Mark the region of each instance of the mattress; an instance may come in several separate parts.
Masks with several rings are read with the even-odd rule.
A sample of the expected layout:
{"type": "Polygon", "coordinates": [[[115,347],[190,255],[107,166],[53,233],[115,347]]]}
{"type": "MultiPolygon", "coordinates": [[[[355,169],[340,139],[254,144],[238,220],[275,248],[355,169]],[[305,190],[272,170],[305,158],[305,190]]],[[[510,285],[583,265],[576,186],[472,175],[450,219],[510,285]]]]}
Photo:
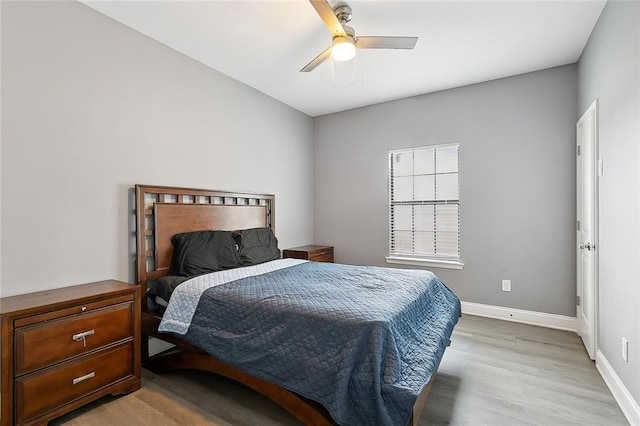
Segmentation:
{"type": "Polygon", "coordinates": [[[402,425],[408,423],[417,397],[436,371],[460,314],[460,302],[456,295],[430,271],[356,266],[282,259],[262,265],[221,272],[228,276],[222,280],[219,272],[194,278],[177,286],[171,297],[159,330],[181,334],[183,339],[200,347],[213,356],[252,375],[272,382],[322,404],[339,425],[402,425]]]}

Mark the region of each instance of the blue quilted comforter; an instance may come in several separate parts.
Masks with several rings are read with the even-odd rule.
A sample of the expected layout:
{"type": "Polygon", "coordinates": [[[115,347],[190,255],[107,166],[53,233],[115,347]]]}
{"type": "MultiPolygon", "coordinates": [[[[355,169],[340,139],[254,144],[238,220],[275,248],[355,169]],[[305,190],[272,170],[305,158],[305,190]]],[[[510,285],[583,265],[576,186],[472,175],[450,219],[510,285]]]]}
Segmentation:
{"type": "Polygon", "coordinates": [[[322,404],[339,425],[406,425],[410,419],[416,398],[437,368],[461,311],[459,299],[432,273],[425,271],[308,262],[302,264],[212,287],[202,294],[184,339],[202,348],[213,356],[252,375],[272,382],[322,404]]]}

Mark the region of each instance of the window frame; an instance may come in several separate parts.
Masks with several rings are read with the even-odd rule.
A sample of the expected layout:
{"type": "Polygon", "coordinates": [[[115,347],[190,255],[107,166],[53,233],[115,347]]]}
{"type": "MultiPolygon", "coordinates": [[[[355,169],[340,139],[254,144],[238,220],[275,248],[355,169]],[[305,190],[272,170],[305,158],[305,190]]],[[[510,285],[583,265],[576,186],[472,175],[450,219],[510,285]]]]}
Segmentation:
{"type": "MultiPolygon", "coordinates": [[[[450,269],[463,269],[464,264],[461,259],[460,207],[461,203],[460,198],[460,143],[441,143],[407,148],[395,149],[390,149],[387,156],[388,174],[388,256],[385,257],[386,262],[392,264],[400,264],[443,268],[450,269]],[[421,150],[430,149],[446,148],[449,147],[457,147],[457,170],[458,184],[457,199],[451,199],[444,202],[440,202],[436,199],[424,201],[424,200],[398,201],[394,204],[392,187],[394,180],[392,164],[394,155],[405,152],[410,152],[414,153],[421,150]],[[406,253],[392,249],[393,235],[395,231],[394,227],[392,210],[394,206],[407,205],[415,206],[428,205],[450,205],[455,203],[458,207],[458,225],[457,236],[458,256],[434,256],[406,253]]],[[[434,179],[438,174],[434,168],[433,173],[434,179]]],[[[412,223],[412,232],[415,232],[415,224],[412,223]]],[[[419,176],[412,171],[411,177],[419,176]]],[[[434,234],[434,244],[438,243],[434,234]]],[[[415,219],[412,212],[412,220],[415,219]]],[[[436,184],[434,180],[434,189],[436,184]]]]}

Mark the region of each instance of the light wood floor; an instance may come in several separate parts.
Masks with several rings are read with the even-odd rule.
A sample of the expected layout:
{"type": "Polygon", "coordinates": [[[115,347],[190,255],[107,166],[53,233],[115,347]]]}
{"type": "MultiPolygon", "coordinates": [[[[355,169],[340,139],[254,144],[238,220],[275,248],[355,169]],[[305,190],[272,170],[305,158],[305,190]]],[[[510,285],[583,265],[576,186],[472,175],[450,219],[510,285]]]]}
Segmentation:
{"type": "MultiPolygon", "coordinates": [[[[595,368],[593,361],[589,360],[578,336],[573,333],[465,315],[456,327],[451,345],[445,354],[422,416],[420,425],[627,425],[625,418],[595,368]]],[[[235,383],[208,373],[185,371],[159,375],[143,370],[143,385],[141,390],[129,395],[118,397],[106,397],[87,407],[71,413],[50,423],[55,426],[166,425],[300,425],[295,419],[263,397],[235,383]]]]}

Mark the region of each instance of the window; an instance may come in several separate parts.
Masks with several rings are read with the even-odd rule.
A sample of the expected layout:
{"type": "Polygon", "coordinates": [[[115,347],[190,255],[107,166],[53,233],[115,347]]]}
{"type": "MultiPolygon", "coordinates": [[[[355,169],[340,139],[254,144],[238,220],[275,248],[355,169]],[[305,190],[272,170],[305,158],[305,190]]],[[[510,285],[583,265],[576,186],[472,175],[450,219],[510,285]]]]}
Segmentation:
{"type": "Polygon", "coordinates": [[[460,261],[460,246],[459,223],[460,210],[459,189],[459,144],[447,144],[389,151],[389,255],[386,260],[391,263],[405,263],[461,269],[463,265],[460,261]]]}

